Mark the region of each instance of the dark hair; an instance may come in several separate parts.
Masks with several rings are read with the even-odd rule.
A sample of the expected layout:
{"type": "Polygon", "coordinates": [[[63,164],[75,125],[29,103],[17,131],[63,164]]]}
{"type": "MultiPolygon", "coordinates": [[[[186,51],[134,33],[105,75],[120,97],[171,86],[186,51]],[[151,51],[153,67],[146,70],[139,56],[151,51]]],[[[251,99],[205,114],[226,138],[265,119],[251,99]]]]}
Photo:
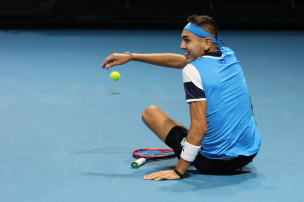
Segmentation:
{"type": "Polygon", "coordinates": [[[190,22],[196,25],[201,27],[202,28],[206,31],[216,39],[218,39],[218,28],[217,24],[211,17],[204,15],[192,15],[187,18],[188,22],[190,22]]]}

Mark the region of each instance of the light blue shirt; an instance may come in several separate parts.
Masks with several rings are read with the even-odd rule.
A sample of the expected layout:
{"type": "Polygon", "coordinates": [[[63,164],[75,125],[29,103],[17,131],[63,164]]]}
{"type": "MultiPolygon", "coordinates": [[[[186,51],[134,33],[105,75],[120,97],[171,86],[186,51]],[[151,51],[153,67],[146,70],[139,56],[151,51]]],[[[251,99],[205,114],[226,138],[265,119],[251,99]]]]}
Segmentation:
{"type": "Polygon", "coordinates": [[[218,159],[236,157],[240,155],[249,156],[258,152],[261,144],[261,137],[252,113],[250,97],[242,69],[237,60],[233,51],[226,47],[221,47],[220,52],[207,54],[188,64],[183,71],[183,78],[186,95],[186,100],[188,103],[196,101],[206,100],[207,104],[207,110],[206,114],[207,124],[207,131],[202,142],[200,152],[204,156],[211,159],[218,159]]]}

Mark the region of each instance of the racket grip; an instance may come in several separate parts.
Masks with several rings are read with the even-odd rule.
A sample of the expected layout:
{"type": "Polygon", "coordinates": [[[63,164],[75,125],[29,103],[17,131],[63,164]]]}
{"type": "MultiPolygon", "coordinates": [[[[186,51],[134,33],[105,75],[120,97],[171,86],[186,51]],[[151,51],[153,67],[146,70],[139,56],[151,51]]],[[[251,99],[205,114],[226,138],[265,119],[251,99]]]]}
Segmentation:
{"type": "Polygon", "coordinates": [[[137,168],[146,162],[146,159],[144,158],[140,158],[136,160],[131,163],[131,167],[133,168],[137,168]]]}

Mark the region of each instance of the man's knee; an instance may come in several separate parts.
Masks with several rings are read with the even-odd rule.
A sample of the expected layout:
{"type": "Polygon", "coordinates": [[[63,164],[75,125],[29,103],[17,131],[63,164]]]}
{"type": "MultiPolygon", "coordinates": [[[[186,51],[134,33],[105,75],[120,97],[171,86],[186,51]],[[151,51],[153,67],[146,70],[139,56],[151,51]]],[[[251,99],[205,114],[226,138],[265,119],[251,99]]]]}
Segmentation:
{"type": "Polygon", "coordinates": [[[147,121],[149,117],[153,116],[154,112],[157,110],[159,110],[159,108],[155,106],[148,106],[144,111],[142,114],[142,119],[145,123],[146,119],[147,121]]]}

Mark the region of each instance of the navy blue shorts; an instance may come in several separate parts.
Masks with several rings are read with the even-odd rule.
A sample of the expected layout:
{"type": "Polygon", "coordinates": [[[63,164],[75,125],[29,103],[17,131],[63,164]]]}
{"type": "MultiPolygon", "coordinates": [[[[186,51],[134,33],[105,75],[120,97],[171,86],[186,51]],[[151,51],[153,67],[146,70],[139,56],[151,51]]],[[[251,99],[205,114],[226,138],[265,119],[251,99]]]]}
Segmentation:
{"type": "MultiPolygon", "coordinates": [[[[199,153],[198,154],[196,158],[192,164],[197,170],[203,174],[229,174],[245,166],[253,160],[257,153],[250,156],[243,156],[241,155],[230,160],[226,160],[226,161],[218,159],[209,159],[203,156],[199,153]]],[[[177,157],[180,158],[180,153],[181,155],[182,148],[181,144],[180,144],[184,137],[186,137],[188,133],[188,130],[183,127],[179,126],[174,126],[170,131],[165,140],[165,142],[169,147],[173,149],[177,157]]]]}

